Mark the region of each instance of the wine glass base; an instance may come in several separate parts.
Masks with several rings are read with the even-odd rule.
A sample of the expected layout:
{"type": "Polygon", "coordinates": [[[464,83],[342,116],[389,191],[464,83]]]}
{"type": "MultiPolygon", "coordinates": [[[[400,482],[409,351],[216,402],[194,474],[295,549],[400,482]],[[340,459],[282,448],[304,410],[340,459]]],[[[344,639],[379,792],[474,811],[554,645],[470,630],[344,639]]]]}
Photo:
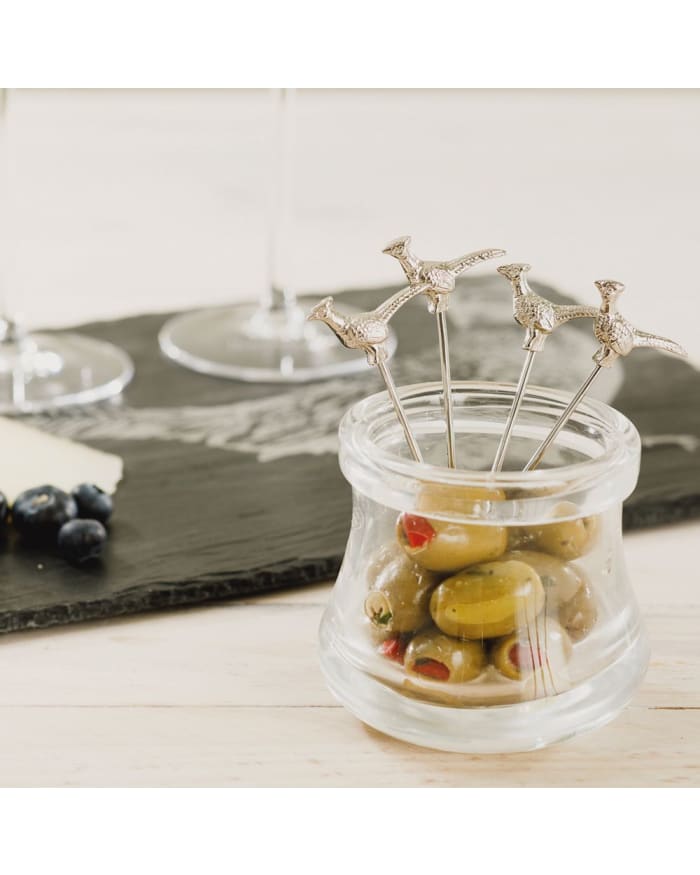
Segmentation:
{"type": "Polygon", "coordinates": [[[129,356],[111,343],[72,333],[30,333],[16,340],[6,340],[0,344],[0,414],[28,414],[48,411],[63,407],[87,404],[105,400],[119,394],[134,376],[134,366],[129,356]]]}
{"type": "MultiPolygon", "coordinates": [[[[165,355],[182,366],[204,374],[248,382],[301,383],[365,371],[368,367],[365,353],[344,348],[328,327],[317,322],[307,322],[305,316],[319,299],[308,300],[300,299],[296,307],[285,310],[267,312],[254,303],[244,303],[190,312],[171,318],[159,332],[160,347],[165,355]]],[[[387,352],[391,356],[396,348],[396,338],[392,331],[387,342],[387,352]]],[[[354,308],[343,306],[343,312],[351,315],[361,312],[354,308]]]]}

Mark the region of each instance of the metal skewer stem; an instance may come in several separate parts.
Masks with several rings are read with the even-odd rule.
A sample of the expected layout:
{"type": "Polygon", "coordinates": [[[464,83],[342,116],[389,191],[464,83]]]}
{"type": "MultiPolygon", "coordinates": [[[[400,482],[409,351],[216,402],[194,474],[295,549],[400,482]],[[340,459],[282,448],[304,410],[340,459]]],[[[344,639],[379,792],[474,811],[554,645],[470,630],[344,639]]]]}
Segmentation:
{"type": "Polygon", "coordinates": [[[388,323],[395,313],[411,299],[424,292],[428,288],[427,283],[412,283],[395,293],[372,311],[350,315],[346,315],[336,309],[333,298],[329,296],[320,301],[307,316],[307,320],[316,320],[324,322],[333,332],[344,346],[349,349],[359,349],[365,352],[369,366],[376,366],[382,376],[395,411],[404,432],[412,456],[416,462],[423,462],[421,452],[412,432],[397,392],[396,387],[387,365],[388,354],[386,343],[389,336],[388,323]]]}
{"type": "Polygon", "coordinates": [[[412,432],[406,415],[397,393],[394,381],[384,360],[380,359],[377,362],[377,367],[383,379],[397,416],[401,425],[412,456],[414,460],[421,463],[424,461],[419,447],[412,432]]]}
{"type": "Polygon", "coordinates": [[[595,318],[599,312],[594,308],[581,305],[565,305],[555,304],[533,291],[528,282],[527,275],[532,267],[524,262],[498,266],[497,272],[506,278],[512,286],[513,298],[513,315],[516,322],[526,329],[524,348],[528,354],[523,366],[515,396],[491,471],[499,472],[502,468],[516,418],[523,399],[535,353],[542,349],[547,338],[555,329],[573,319],[588,317],[595,318]]]}
{"type": "Polygon", "coordinates": [[[565,425],[601,369],[601,365],[597,364],[579,389],[559,418],[556,423],[547,436],[539,446],[522,471],[527,471],[534,470],[539,464],[547,450],[565,425]]]}
{"type": "Polygon", "coordinates": [[[405,236],[392,241],[382,251],[398,260],[410,284],[425,283],[424,290],[429,300],[429,311],[437,315],[438,337],[439,341],[443,390],[443,401],[446,423],[448,464],[450,468],[456,468],[456,457],[454,424],[446,314],[449,296],[456,288],[456,279],[467,270],[487,260],[505,255],[505,251],[500,249],[487,249],[479,250],[449,261],[428,261],[418,258],[410,249],[411,237],[405,236]]]}
{"type": "Polygon", "coordinates": [[[446,422],[448,467],[456,468],[456,455],[452,393],[449,354],[449,345],[448,341],[446,312],[438,309],[437,316],[437,322],[443,391],[443,400],[446,422]]]}
{"type": "Polygon", "coordinates": [[[501,471],[507,451],[514,423],[519,411],[537,350],[528,350],[521,372],[516,392],[503,433],[500,440],[495,459],[493,463],[491,471],[494,473],[501,471]]]}
{"type": "Polygon", "coordinates": [[[528,471],[533,470],[540,462],[548,448],[560,432],[602,368],[610,368],[619,357],[625,357],[638,348],[652,348],[682,357],[687,357],[687,353],[680,344],[667,338],[636,329],[617,309],[616,301],[625,288],[624,284],[614,280],[598,280],[595,284],[601,296],[602,302],[594,320],[593,328],[596,339],[600,344],[600,349],[592,356],[596,366],[561,415],[554,427],[537,449],[523,470],[528,471]]]}

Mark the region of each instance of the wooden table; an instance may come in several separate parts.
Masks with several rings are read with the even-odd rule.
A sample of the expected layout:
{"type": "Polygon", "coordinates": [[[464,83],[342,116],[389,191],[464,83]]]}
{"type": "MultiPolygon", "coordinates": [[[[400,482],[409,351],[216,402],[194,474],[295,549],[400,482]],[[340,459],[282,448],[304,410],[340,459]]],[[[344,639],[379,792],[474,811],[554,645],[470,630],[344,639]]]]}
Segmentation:
{"type": "Polygon", "coordinates": [[[366,727],[337,704],[326,689],[318,667],[315,632],[330,588],[319,586],[218,606],[4,638],[0,663],[0,783],[4,785],[141,786],[697,786],[700,782],[700,607],[696,560],[700,522],[626,537],[626,555],[652,638],[652,661],[645,683],[632,703],[616,721],[599,730],[542,751],[506,756],[472,756],[434,752],[393,740],[366,727]]]}
{"type": "MultiPolygon", "coordinates": [[[[316,630],[329,590],[323,586],[213,607],[5,637],[0,645],[0,785],[698,785],[700,781],[700,522],[633,534],[625,540],[630,569],[651,634],[654,652],[647,679],[633,702],[613,724],[586,736],[533,754],[481,757],[436,753],[393,741],[365,727],[336,704],[321,681],[316,654],[316,630]]],[[[585,300],[597,300],[590,280],[622,271],[629,286],[625,312],[639,324],[675,336],[700,361],[697,291],[687,281],[687,252],[693,252],[700,184],[697,168],[700,134],[699,92],[522,92],[312,93],[300,100],[298,242],[301,285],[316,289],[396,282],[395,266],[378,252],[386,239],[410,231],[423,250],[440,257],[470,246],[505,245],[515,260],[531,259],[540,277],[585,300]],[[440,137],[405,137],[413,120],[429,114],[440,137]],[[353,258],[346,258],[341,244],[353,240],[353,258]],[[513,118],[523,137],[513,142],[513,118]]],[[[134,312],[220,302],[257,293],[265,279],[263,96],[254,94],[53,92],[18,95],[14,105],[18,255],[10,297],[34,324],[62,324],[134,312]]]]}

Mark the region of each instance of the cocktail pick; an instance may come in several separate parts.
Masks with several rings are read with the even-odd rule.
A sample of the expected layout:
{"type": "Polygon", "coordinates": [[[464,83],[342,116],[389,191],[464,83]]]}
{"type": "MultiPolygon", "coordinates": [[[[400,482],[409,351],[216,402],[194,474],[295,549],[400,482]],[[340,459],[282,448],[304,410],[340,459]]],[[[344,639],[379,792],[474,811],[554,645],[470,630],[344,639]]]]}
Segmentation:
{"type": "Polygon", "coordinates": [[[429,311],[436,315],[440,356],[447,438],[447,455],[449,468],[456,468],[456,455],[448,339],[446,314],[448,307],[450,293],[455,289],[457,277],[470,268],[484,261],[505,255],[505,251],[500,249],[488,249],[480,250],[450,261],[422,261],[410,251],[410,236],[405,236],[392,241],[382,251],[397,259],[410,283],[425,283],[424,291],[429,300],[429,311]]]}
{"type": "Polygon", "coordinates": [[[426,290],[427,283],[413,283],[393,295],[374,310],[349,317],[336,310],[332,296],[326,297],[313,308],[307,319],[321,321],[327,324],[346,348],[365,351],[369,365],[377,367],[383,379],[398,419],[404,432],[409,449],[415,461],[422,462],[423,458],[420,449],[411,429],[387,364],[388,356],[385,345],[389,335],[388,323],[392,316],[408,301],[426,290]]]}
{"type": "Polygon", "coordinates": [[[536,353],[541,351],[548,336],[556,328],[572,319],[587,317],[595,318],[599,311],[594,307],[574,305],[560,305],[553,303],[537,294],[528,285],[526,274],[531,268],[530,264],[518,263],[498,267],[497,271],[510,281],[513,291],[513,315],[516,322],[527,330],[523,347],[526,354],[514,398],[491,470],[496,473],[502,469],[514,425],[521,405],[536,353]]]}
{"type": "Polygon", "coordinates": [[[616,300],[626,287],[622,283],[611,280],[602,280],[595,283],[601,295],[602,303],[594,322],[594,333],[601,346],[593,357],[596,366],[584,382],[547,436],[539,446],[523,470],[528,471],[537,467],[549,447],[566,423],[576,408],[601,369],[611,367],[620,356],[626,356],[635,349],[647,347],[659,350],[687,358],[687,352],[678,343],[666,338],[636,329],[626,318],[616,311],[616,300]]]}

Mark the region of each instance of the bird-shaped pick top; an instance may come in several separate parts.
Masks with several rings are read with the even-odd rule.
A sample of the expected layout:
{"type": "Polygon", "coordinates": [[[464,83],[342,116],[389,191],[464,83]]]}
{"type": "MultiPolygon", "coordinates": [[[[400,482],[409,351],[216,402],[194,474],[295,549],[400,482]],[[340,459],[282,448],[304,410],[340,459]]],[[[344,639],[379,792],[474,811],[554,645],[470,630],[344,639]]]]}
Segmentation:
{"type": "Polygon", "coordinates": [[[410,249],[411,236],[404,236],[392,241],[383,249],[383,253],[390,255],[398,260],[410,284],[426,283],[425,293],[429,299],[429,308],[431,313],[441,312],[447,308],[449,294],[455,289],[457,277],[470,268],[484,261],[506,255],[505,251],[500,249],[487,249],[479,250],[449,261],[425,261],[418,258],[410,249]]]}
{"type": "Polygon", "coordinates": [[[626,356],[636,348],[651,348],[686,357],[687,353],[679,344],[666,338],[638,330],[624,317],[616,311],[616,300],[625,288],[623,283],[612,280],[600,280],[595,283],[601,296],[602,302],[594,321],[594,334],[601,346],[593,357],[595,366],[562,413],[548,434],[535,451],[522,471],[532,471],[539,465],[547,450],[554,441],[573,413],[602,368],[610,368],[620,356],[626,356]]]}
{"type": "Polygon", "coordinates": [[[497,272],[510,280],[513,292],[513,314],[517,323],[526,329],[526,337],[522,348],[527,351],[541,351],[547,336],[557,327],[575,318],[595,318],[599,311],[595,308],[582,305],[560,305],[552,302],[534,292],[528,284],[526,274],[531,268],[530,264],[518,263],[498,267],[497,272]]]}
{"type": "Polygon", "coordinates": [[[310,312],[306,319],[321,321],[328,325],[345,347],[365,351],[369,365],[375,365],[380,361],[385,361],[387,357],[385,345],[389,335],[388,323],[391,318],[405,303],[425,290],[425,284],[418,283],[409,286],[394,294],[374,310],[350,316],[346,316],[336,309],[333,297],[329,296],[321,300],[310,312]]]}
{"type": "Polygon", "coordinates": [[[388,323],[394,314],[409,300],[425,291],[426,285],[422,283],[414,283],[396,293],[372,311],[349,316],[343,314],[336,309],[332,297],[326,297],[313,308],[306,319],[322,321],[327,324],[346,348],[361,350],[365,352],[369,364],[377,367],[385,383],[389,397],[404,433],[407,444],[414,460],[418,462],[423,462],[422,454],[402,405],[387,363],[388,354],[385,345],[389,335],[388,323]]]}
{"type": "Polygon", "coordinates": [[[601,346],[592,359],[601,367],[611,367],[618,357],[628,355],[633,349],[648,347],[683,357],[687,357],[687,353],[681,345],[667,338],[636,329],[626,318],[616,310],[616,301],[625,288],[623,283],[612,280],[601,280],[594,282],[601,296],[602,302],[594,322],[594,333],[601,346]]]}

